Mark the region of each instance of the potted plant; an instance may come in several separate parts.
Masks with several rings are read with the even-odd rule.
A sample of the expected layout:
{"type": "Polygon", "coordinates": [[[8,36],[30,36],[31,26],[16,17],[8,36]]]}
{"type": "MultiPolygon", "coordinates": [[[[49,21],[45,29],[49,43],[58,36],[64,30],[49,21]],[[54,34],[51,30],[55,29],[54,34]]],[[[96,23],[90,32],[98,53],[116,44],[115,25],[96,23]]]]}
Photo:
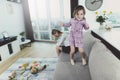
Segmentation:
{"type": "Polygon", "coordinates": [[[103,11],[103,14],[98,15],[98,12],[96,12],[96,16],[97,14],[96,18],[96,22],[100,23],[101,26],[108,18],[106,16],[106,11],[103,11]]]}
{"type": "Polygon", "coordinates": [[[19,35],[21,36],[21,41],[24,42],[25,40],[25,32],[21,32],[19,35]]]}
{"type": "Polygon", "coordinates": [[[98,16],[98,12],[95,12],[96,16],[96,23],[97,21],[100,25],[100,27],[103,27],[103,23],[106,22],[107,18],[108,20],[108,15],[112,14],[112,11],[110,11],[107,15],[105,10],[104,12],[103,10],[102,14],[99,14],[98,16]]]}
{"type": "Polygon", "coordinates": [[[101,25],[105,22],[106,18],[102,16],[98,16],[96,19],[96,21],[100,23],[100,25],[101,25]]]}

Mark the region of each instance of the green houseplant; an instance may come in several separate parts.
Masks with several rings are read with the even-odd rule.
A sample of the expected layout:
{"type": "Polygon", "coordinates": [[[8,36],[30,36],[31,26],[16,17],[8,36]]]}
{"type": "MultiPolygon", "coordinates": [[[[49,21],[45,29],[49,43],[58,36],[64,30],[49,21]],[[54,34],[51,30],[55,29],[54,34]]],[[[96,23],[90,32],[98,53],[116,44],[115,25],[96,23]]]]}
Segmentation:
{"type": "Polygon", "coordinates": [[[100,23],[100,25],[104,25],[103,24],[108,18],[106,15],[106,11],[103,11],[103,13],[99,15],[98,16],[98,12],[95,12],[96,16],[97,14],[96,18],[96,22],[100,23]]]}
{"type": "Polygon", "coordinates": [[[25,40],[25,32],[24,31],[19,34],[21,37],[21,41],[24,42],[25,40]]]}
{"type": "Polygon", "coordinates": [[[112,12],[111,10],[108,14],[106,11],[103,11],[100,15],[100,12],[98,15],[98,12],[95,12],[96,16],[96,23],[97,21],[100,25],[99,30],[101,27],[101,29],[105,27],[104,24],[103,26],[104,21],[105,23],[108,18],[110,14],[111,16],[112,12]],[[106,15],[106,13],[107,13],[107,14],[106,15]]]}
{"type": "Polygon", "coordinates": [[[99,15],[101,16],[97,16],[96,21],[97,22],[99,22],[101,26],[103,24],[107,18],[103,16],[99,15]]]}

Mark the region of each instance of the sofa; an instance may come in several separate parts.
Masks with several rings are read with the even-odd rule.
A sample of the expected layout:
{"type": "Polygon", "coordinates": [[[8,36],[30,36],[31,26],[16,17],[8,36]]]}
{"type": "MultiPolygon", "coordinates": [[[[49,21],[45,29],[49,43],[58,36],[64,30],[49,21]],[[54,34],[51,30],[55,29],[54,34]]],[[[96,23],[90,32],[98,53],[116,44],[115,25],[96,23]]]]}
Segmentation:
{"type": "Polygon", "coordinates": [[[61,52],[60,56],[58,58],[58,63],[57,63],[55,72],[54,76],[54,80],[120,80],[120,60],[114,56],[110,50],[99,40],[91,35],[91,31],[86,31],[88,32],[84,32],[84,51],[85,51],[88,64],[85,66],[82,65],[81,57],[80,56],[79,52],[75,53],[74,57],[75,63],[76,61],[75,65],[71,65],[70,62],[69,56],[70,57],[68,53],[61,52]]]}

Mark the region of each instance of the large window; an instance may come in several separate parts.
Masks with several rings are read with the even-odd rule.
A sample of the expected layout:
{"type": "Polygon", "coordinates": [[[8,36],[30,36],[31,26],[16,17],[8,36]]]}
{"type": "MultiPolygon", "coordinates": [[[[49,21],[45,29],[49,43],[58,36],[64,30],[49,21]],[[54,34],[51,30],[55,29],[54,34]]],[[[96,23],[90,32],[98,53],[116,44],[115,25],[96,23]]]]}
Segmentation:
{"type": "Polygon", "coordinates": [[[52,40],[52,36],[51,33],[52,29],[58,29],[62,31],[69,30],[66,28],[62,28],[59,24],[61,23],[59,22],[64,22],[69,21],[70,17],[70,0],[28,0],[29,4],[30,13],[31,17],[32,27],[33,25],[34,36],[35,40],[52,40]]]}

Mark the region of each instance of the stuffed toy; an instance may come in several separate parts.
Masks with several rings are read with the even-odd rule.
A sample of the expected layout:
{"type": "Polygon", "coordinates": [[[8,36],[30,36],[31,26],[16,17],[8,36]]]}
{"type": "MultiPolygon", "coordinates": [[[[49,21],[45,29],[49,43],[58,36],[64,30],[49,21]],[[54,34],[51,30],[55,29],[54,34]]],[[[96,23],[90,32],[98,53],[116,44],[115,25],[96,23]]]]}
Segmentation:
{"type": "Polygon", "coordinates": [[[26,69],[26,67],[30,64],[28,63],[23,63],[22,66],[23,67],[26,69]]]}
{"type": "Polygon", "coordinates": [[[36,60],[35,62],[34,60],[33,65],[30,66],[30,72],[33,74],[35,74],[43,70],[47,67],[46,65],[40,66],[36,60]]]}
{"type": "Polygon", "coordinates": [[[10,75],[8,77],[9,79],[7,80],[17,80],[15,76],[16,76],[16,72],[14,71],[12,71],[10,75]]]}
{"type": "Polygon", "coordinates": [[[25,71],[27,67],[29,64],[30,63],[24,63],[20,66],[19,67],[17,72],[22,75],[25,71]]]}

